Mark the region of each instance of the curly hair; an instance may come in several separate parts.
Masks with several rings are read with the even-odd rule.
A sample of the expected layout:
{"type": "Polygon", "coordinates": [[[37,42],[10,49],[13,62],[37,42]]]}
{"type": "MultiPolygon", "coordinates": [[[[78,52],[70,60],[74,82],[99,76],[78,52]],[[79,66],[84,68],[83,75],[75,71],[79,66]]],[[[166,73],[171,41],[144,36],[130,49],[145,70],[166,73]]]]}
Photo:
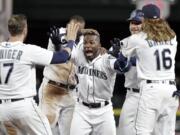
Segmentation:
{"type": "Polygon", "coordinates": [[[171,29],[169,25],[165,20],[161,19],[144,19],[144,21],[142,25],[142,29],[146,34],[147,32],[147,40],[153,40],[158,42],[162,41],[166,41],[170,40],[176,36],[176,32],[175,34],[174,30],[171,29]]]}

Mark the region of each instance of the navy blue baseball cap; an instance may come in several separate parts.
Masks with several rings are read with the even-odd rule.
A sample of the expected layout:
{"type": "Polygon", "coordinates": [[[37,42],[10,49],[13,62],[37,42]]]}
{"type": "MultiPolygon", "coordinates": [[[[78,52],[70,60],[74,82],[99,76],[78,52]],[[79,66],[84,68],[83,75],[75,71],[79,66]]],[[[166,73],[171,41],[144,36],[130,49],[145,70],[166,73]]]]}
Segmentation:
{"type": "Polygon", "coordinates": [[[156,5],[152,4],[146,4],[148,5],[144,5],[142,8],[142,12],[144,13],[144,18],[152,19],[156,19],[160,18],[160,10],[156,5]]]}
{"type": "Polygon", "coordinates": [[[144,17],[144,12],[143,14],[142,10],[138,9],[134,10],[131,12],[130,18],[129,16],[128,21],[133,21],[142,22],[142,21],[144,17]]]}

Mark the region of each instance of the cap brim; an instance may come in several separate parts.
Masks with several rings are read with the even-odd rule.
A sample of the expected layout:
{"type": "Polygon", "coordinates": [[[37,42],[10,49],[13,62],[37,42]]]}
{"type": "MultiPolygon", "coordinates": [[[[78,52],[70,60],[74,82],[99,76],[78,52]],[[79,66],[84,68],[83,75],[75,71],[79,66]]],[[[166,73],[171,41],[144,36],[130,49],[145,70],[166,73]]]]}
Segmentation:
{"type": "Polygon", "coordinates": [[[142,22],[142,20],[138,18],[130,18],[126,20],[129,21],[133,21],[142,22]]]}

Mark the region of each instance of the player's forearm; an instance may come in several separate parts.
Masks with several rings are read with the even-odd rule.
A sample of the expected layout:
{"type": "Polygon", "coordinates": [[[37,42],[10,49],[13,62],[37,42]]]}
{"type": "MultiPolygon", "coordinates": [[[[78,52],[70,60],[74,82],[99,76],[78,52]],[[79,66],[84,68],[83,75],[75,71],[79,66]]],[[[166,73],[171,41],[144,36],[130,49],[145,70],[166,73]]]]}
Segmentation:
{"type": "Polygon", "coordinates": [[[129,70],[131,66],[132,65],[130,61],[128,61],[128,59],[123,55],[121,54],[123,53],[120,53],[117,59],[114,64],[114,69],[120,71],[121,73],[124,72],[122,73],[129,71],[129,70]]]}
{"type": "Polygon", "coordinates": [[[75,43],[75,41],[73,40],[69,40],[66,46],[63,50],[67,51],[69,54],[70,54],[72,50],[75,43]]]}
{"type": "Polygon", "coordinates": [[[136,57],[132,57],[131,56],[130,61],[132,65],[132,66],[136,66],[136,57]]]}
{"type": "Polygon", "coordinates": [[[73,40],[69,40],[67,44],[66,48],[65,48],[62,50],[58,52],[54,52],[53,55],[53,57],[50,64],[54,64],[65,63],[68,59],[69,61],[70,56],[73,46],[75,43],[73,40]]]}

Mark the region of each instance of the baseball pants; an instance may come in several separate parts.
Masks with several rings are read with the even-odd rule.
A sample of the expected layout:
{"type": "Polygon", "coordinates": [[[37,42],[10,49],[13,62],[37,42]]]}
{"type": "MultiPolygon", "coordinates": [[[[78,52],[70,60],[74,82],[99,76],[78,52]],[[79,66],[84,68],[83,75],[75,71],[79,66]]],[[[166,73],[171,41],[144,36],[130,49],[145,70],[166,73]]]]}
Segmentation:
{"type": "Polygon", "coordinates": [[[117,132],[118,132],[118,135],[135,135],[135,127],[134,129],[136,114],[137,114],[138,102],[139,101],[140,93],[131,91],[129,90],[127,90],[127,92],[124,104],[123,105],[121,113],[119,120],[119,124],[117,132]]]}
{"type": "Polygon", "coordinates": [[[176,87],[174,84],[170,84],[168,80],[164,81],[159,81],[159,83],[149,83],[148,84],[146,80],[142,80],[140,84],[140,96],[138,105],[138,109],[135,121],[135,129],[136,135],[150,135],[152,134],[154,129],[154,125],[158,125],[157,131],[156,131],[157,135],[175,135],[175,131],[176,113],[178,108],[179,100],[178,102],[178,97],[172,97],[174,91],[176,91],[176,87]]]}
{"type": "Polygon", "coordinates": [[[73,96],[72,91],[67,90],[63,88],[55,86],[56,85],[49,84],[47,79],[45,78],[44,78],[40,88],[39,91],[39,105],[41,109],[45,114],[47,117],[50,123],[52,129],[52,131],[57,124],[58,121],[58,123],[60,135],[69,135],[71,122],[74,109],[75,101],[73,96]]]}
{"type": "Polygon", "coordinates": [[[77,102],[75,106],[75,108],[71,125],[70,135],[116,135],[116,130],[114,117],[113,112],[112,104],[110,103],[109,105],[99,108],[88,108],[88,107],[81,104],[82,103],[77,102]]]}
{"type": "Polygon", "coordinates": [[[40,110],[35,102],[33,98],[25,98],[25,99],[13,102],[8,101],[8,100],[1,104],[0,105],[0,120],[2,123],[7,122],[12,123],[15,128],[17,128],[20,133],[24,135],[52,135],[51,129],[48,121],[46,117],[40,110]]]}

